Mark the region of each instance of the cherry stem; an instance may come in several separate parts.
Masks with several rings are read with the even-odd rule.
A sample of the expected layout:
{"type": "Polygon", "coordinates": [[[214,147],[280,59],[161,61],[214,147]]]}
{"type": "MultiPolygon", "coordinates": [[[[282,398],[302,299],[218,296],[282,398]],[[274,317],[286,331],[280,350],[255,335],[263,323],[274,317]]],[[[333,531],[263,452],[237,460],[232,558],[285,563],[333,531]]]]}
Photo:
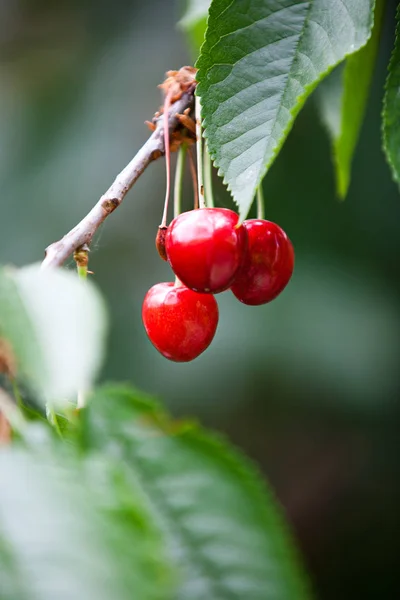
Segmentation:
{"type": "Polygon", "coordinates": [[[183,286],[183,285],[180,279],[176,276],[175,275],[174,287],[179,287],[183,286]]]}
{"type": "Polygon", "coordinates": [[[195,162],[193,154],[190,148],[188,152],[190,170],[193,184],[194,202],[194,208],[197,209],[199,208],[199,196],[198,191],[197,174],[195,162]]]}
{"type": "Polygon", "coordinates": [[[175,173],[174,196],[174,217],[178,216],[181,211],[181,205],[182,189],[184,173],[185,161],[187,149],[187,145],[184,143],[182,143],[179,148],[177,160],[175,173]]]}
{"type": "MultiPolygon", "coordinates": [[[[74,252],[74,259],[76,263],[78,276],[82,281],[86,281],[88,273],[89,247],[87,244],[84,244],[74,252]]],[[[86,394],[84,390],[78,390],[77,395],[77,408],[83,408],[86,403],[86,394]]],[[[62,434],[59,428],[57,417],[50,403],[48,405],[55,427],[60,435],[62,434]]]]}
{"type": "Polygon", "coordinates": [[[264,198],[262,186],[262,183],[261,182],[257,189],[257,218],[260,219],[265,219],[264,198]]]}
{"type": "Polygon", "coordinates": [[[214,205],[213,189],[212,178],[212,163],[210,155],[206,146],[205,145],[204,156],[204,180],[205,192],[207,199],[207,206],[213,209],[214,205]]]}
{"type": "Polygon", "coordinates": [[[165,196],[163,216],[162,218],[161,227],[166,227],[167,223],[168,206],[170,194],[171,181],[170,170],[170,154],[169,131],[169,124],[168,119],[171,102],[172,94],[172,89],[170,89],[166,95],[164,102],[163,116],[164,124],[164,149],[166,161],[166,192],[165,196]]]}
{"type": "Polygon", "coordinates": [[[74,253],[74,258],[77,268],[78,277],[81,279],[86,280],[88,272],[89,248],[88,244],[84,244],[76,249],[74,253]]]}
{"type": "Polygon", "coordinates": [[[203,173],[202,141],[201,114],[201,104],[200,99],[196,94],[195,99],[195,106],[196,128],[196,139],[197,161],[198,185],[199,204],[199,208],[205,208],[206,206],[204,194],[203,173]]]}
{"type": "Polygon", "coordinates": [[[77,269],[77,271],[79,278],[84,279],[86,279],[88,271],[87,266],[78,266],[77,269]]]}

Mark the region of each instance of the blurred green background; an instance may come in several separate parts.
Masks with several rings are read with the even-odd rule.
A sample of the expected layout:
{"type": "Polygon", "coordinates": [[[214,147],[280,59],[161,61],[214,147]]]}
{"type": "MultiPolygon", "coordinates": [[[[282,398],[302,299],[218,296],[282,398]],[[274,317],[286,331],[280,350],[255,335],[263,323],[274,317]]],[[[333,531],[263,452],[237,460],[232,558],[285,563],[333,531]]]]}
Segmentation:
{"type": "MultiPolygon", "coordinates": [[[[140,179],[119,210],[106,223],[92,248],[90,266],[110,308],[111,332],[103,379],[125,380],[162,398],[175,414],[195,415],[208,425],[224,431],[264,469],[288,515],[320,599],[399,598],[396,528],[400,525],[399,445],[400,327],[399,300],[400,198],[380,148],[380,116],[386,67],[393,42],[395,2],[388,2],[387,18],[368,111],[354,163],[353,179],[348,199],[342,204],[335,199],[329,144],[311,97],[265,182],[266,217],[279,223],[292,239],[296,252],[296,270],[291,284],[273,304],[254,308],[240,305],[229,292],[219,295],[220,323],[215,340],[205,354],[191,364],[172,364],[157,354],[146,337],[141,322],[141,302],[150,285],[173,278],[169,267],[158,258],[153,240],[161,217],[165,185],[164,162],[158,160],[140,179]]],[[[184,38],[176,26],[181,6],[172,0],[132,1],[0,0],[0,261],[20,265],[41,260],[45,246],[63,235],[83,217],[149,135],[144,123],[161,103],[157,87],[166,71],[192,62],[184,38]]],[[[219,205],[230,206],[230,201],[216,178],[215,185],[219,205]]],[[[187,207],[191,201],[190,180],[186,181],[187,207]]]]}

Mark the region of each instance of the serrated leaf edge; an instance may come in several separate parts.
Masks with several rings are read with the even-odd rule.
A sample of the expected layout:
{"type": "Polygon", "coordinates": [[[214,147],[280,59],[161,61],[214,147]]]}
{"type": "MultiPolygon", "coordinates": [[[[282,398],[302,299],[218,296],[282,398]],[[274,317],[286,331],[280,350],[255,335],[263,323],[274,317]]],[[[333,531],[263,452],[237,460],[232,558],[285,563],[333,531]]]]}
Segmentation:
{"type": "MultiPolygon", "coordinates": [[[[333,157],[336,192],[339,201],[345,201],[351,181],[351,164],[350,162],[348,181],[344,181],[339,166],[339,158],[341,143],[344,133],[344,120],[343,104],[345,99],[344,94],[346,87],[346,80],[348,76],[346,63],[342,75],[343,91],[340,104],[341,110],[340,128],[338,136],[334,137],[328,127],[324,127],[328,133],[331,140],[332,153],[333,157]]],[[[376,16],[378,8],[377,4],[377,0],[375,0],[372,11],[373,18],[369,35],[365,43],[355,52],[345,59],[347,64],[348,59],[363,51],[371,40],[376,22],[376,16]]],[[[383,19],[384,13],[384,6],[380,6],[381,14],[378,16],[381,27],[383,19]]],[[[372,83],[373,72],[370,78],[368,94],[372,83]]],[[[367,98],[364,111],[364,118],[368,100],[367,98]]],[[[358,135],[361,132],[362,123],[358,135]]],[[[375,63],[377,58],[375,55],[375,63]]]]}
{"type": "MultiPolygon", "coordinates": [[[[327,76],[340,64],[350,56],[362,49],[368,42],[371,36],[374,22],[375,0],[371,11],[372,17],[370,20],[369,34],[365,42],[356,48],[351,52],[345,54],[342,58],[321,74],[319,78],[312,83],[304,87],[304,93],[297,97],[295,106],[289,111],[292,117],[282,134],[280,142],[275,147],[272,151],[271,159],[265,164],[257,181],[254,192],[253,198],[245,213],[240,212],[240,205],[233,193],[230,185],[226,180],[221,168],[216,159],[215,153],[209,150],[212,163],[218,170],[217,175],[222,178],[223,182],[239,209],[240,218],[239,222],[241,223],[246,219],[254,201],[257,189],[266,175],[282,148],[294,124],[296,118],[309,96],[323,80],[327,76]]],[[[199,58],[194,65],[198,68],[197,77],[198,83],[195,94],[201,98],[200,92],[202,85],[200,79],[206,76],[207,70],[202,69],[201,64],[202,54],[201,50],[207,42],[208,24],[207,18],[207,27],[205,35],[205,40],[201,48],[199,58]]],[[[310,2],[310,6],[307,12],[302,31],[296,46],[296,50],[304,34],[309,18],[312,2],[310,2]]],[[[207,128],[207,119],[201,115],[203,126],[203,137],[208,141],[207,128]]],[[[209,53],[216,44],[210,48],[209,53]]],[[[285,85],[284,95],[286,89],[287,83],[285,85]]]]}
{"type": "Polygon", "coordinates": [[[400,52],[400,2],[397,8],[395,17],[396,23],[394,44],[389,61],[387,69],[387,76],[385,82],[383,104],[381,114],[382,120],[381,124],[382,144],[383,151],[394,181],[398,184],[400,184],[400,173],[397,173],[389,151],[388,143],[387,122],[387,109],[388,93],[393,64],[394,64],[397,51],[398,49],[400,52]]]}
{"type": "Polygon", "coordinates": [[[232,472],[236,473],[239,479],[262,509],[264,522],[279,542],[279,547],[284,549],[286,559],[285,568],[292,567],[298,589],[302,589],[302,597],[295,600],[308,599],[312,597],[312,586],[302,567],[301,559],[295,545],[288,525],[285,520],[283,511],[279,502],[254,463],[237,449],[221,434],[206,432],[196,420],[177,421],[171,418],[167,411],[153,398],[140,392],[140,398],[134,396],[135,390],[125,385],[104,384],[93,395],[111,396],[114,398],[119,395],[148,417],[153,417],[147,425],[159,428],[163,433],[179,439],[183,442],[197,442],[213,457],[217,456],[232,472]],[[271,508],[271,512],[267,509],[267,505],[271,508]]]}

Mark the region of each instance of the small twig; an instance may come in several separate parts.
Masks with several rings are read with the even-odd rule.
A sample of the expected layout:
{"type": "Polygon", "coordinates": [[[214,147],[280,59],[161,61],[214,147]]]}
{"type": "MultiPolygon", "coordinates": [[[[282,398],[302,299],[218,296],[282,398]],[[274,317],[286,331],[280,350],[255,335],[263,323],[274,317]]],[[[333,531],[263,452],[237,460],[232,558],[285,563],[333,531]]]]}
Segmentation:
{"type": "MultiPolygon", "coordinates": [[[[91,210],[75,227],[60,240],[50,245],[46,250],[45,258],[42,263],[42,268],[61,266],[73,252],[85,244],[90,244],[95,233],[103,222],[122,202],[128,192],[150,163],[164,154],[164,135],[163,114],[155,120],[156,129],[131,161],[116,178],[112,185],[91,210]]],[[[171,134],[179,125],[177,114],[183,113],[186,108],[192,106],[194,94],[195,83],[176,101],[172,104],[168,113],[169,133],[171,134]]]]}

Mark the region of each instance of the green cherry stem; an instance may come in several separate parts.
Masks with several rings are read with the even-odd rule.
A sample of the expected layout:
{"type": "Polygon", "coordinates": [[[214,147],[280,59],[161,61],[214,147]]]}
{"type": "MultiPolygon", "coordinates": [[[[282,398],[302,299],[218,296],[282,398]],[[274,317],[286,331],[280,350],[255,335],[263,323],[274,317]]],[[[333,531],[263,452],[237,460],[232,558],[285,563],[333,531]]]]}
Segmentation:
{"type": "Polygon", "coordinates": [[[214,205],[213,189],[212,178],[212,163],[210,155],[206,146],[205,145],[204,156],[204,178],[205,194],[207,198],[207,206],[213,209],[214,205]]]}
{"type": "Polygon", "coordinates": [[[181,205],[182,191],[186,154],[187,150],[187,146],[184,142],[179,147],[177,160],[175,173],[174,192],[174,218],[180,214],[181,210],[181,205]]]}
{"type": "Polygon", "coordinates": [[[195,107],[196,129],[196,139],[197,161],[197,178],[198,182],[199,204],[199,208],[205,208],[206,206],[204,194],[203,173],[202,141],[201,113],[201,102],[199,96],[195,95],[195,107]]]}
{"type": "Polygon", "coordinates": [[[260,219],[264,219],[265,217],[264,198],[262,186],[262,182],[261,182],[257,189],[257,218],[260,219]]]}
{"type": "Polygon", "coordinates": [[[78,276],[82,279],[86,279],[87,277],[87,266],[78,266],[77,268],[78,276]]]}
{"type": "MultiPolygon", "coordinates": [[[[89,248],[87,244],[85,244],[77,249],[74,254],[74,259],[76,263],[78,276],[82,281],[86,281],[88,272],[89,248]]],[[[84,408],[86,401],[86,395],[84,390],[78,390],[77,397],[77,408],[84,408]]],[[[59,429],[57,419],[55,413],[52,415],[56,429],[59,429]]]]}
{"type": "Polygon", "coordinates": [[[197,178],[197,174],[196,165],[193,154],[192,149],[193,148],[189,148],[188,150],[189,164],[191,176],[193,184],[194,206],[195,210],[199,208],[199,198],[197,178]]]}
{"type": "Polygon", "coordinates": [[[76,263],[78,276],[80,279],[85,280],[87,279],[88,269],[89,252],[89,248],[87,244],[83,245],[74,252],[74,259],[76,263]]]}
{"type": "Polygon", "coordinates": [[[78,277],[80,277],[82,279],[86,279],[87,275],[87,267],[78,267],[78,277]]]}

